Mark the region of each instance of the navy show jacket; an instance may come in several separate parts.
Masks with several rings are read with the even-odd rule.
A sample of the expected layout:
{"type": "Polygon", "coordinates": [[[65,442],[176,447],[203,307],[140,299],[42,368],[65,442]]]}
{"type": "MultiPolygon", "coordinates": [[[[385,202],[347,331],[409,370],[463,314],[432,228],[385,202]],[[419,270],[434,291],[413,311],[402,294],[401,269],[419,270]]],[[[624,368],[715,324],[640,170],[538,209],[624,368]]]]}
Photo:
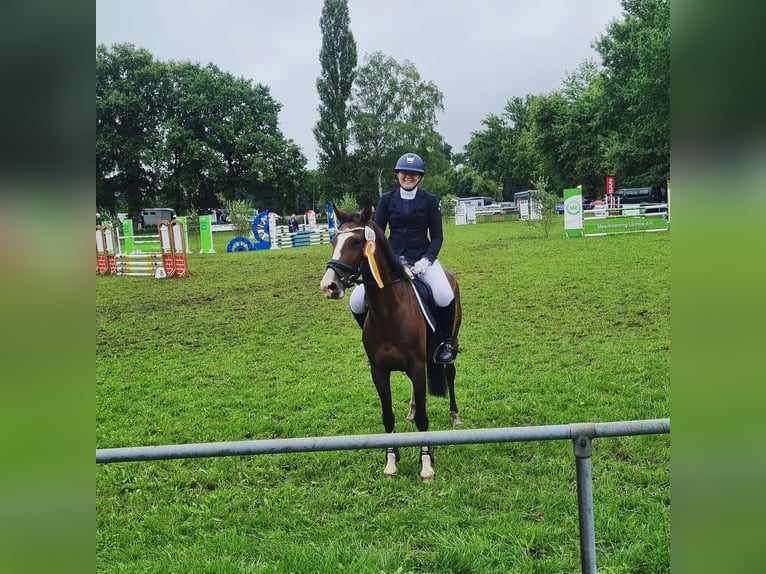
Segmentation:
{"type": "Polygon", "coordinates": [[[373,220],[384,231],[390,226],[389,242],[395,253],[404,257],[409,264],[413,264],[424,256],[432,263],[437,258],[443,242],[442,220],[439,199],[436,195],[419,188],[413,200],[405,200],[401,198],[399,187],[383,194],[374,213],[373,220]],[[409,204],[409,213],[405,208],[405,203],[409,204]]]}

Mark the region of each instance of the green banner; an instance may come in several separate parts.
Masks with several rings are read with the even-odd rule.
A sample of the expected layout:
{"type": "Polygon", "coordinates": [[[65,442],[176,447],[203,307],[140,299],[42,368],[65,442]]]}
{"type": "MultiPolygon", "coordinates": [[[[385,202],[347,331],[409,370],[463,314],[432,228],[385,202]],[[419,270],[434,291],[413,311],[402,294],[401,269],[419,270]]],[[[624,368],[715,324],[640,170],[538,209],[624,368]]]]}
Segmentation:
{"type": "Polygon", "coordinates": [[[588,217],[583,220],[584,232],[585,235],[596,235],[653,231],[665,231],[669,228],[667,220],[662,216],[651,216],[647,215],[635,216],[625,215],[625,216],[595,217],[588,217]]]}

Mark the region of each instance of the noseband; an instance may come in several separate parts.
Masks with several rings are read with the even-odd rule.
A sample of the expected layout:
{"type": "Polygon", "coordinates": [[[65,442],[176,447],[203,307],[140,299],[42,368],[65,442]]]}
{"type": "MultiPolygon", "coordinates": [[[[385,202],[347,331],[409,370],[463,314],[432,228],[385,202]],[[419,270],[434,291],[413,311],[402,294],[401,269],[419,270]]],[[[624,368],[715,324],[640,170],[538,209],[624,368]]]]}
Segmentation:
{"type": "MultiPolygon", "coordinates": [[[[360,248],[359,255],[352,266],[338,259],[330,259],[327,263],[325,267],[333,270],[338,278],[344,289],[348,289],[352,285],[362,283],[361,272],[362,261],[364,254],[364,250],[360,248]]],[[[338,231],[338,235],[345,233],[349,233],[361,230],[364,231],[365,227],[357,227],[338,231]]]]}

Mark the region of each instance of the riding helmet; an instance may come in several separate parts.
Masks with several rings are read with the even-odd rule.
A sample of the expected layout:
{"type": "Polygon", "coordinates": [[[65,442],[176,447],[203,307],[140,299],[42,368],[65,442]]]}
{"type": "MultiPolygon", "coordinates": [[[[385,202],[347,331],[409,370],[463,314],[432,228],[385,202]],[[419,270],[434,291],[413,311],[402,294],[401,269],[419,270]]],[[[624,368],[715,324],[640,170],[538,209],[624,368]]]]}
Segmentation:
{"type": "Polygon", "coordinates": [[[402,170],[417,172],[425,174],[424,163],[421,157],[414,153],[408,153],[401,156],[398,160],[395,167],[395,172],[402,170]]]}

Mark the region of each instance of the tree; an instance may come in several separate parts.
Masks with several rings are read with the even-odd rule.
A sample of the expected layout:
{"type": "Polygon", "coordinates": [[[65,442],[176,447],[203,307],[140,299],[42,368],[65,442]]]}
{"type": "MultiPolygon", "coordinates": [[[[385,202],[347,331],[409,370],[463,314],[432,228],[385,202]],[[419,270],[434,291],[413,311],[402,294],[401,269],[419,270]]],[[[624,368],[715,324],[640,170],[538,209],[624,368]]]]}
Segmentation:
{"type": "Polygon", "coordinates": [[[467,148],[467,163],[481,175],[501,180],[505,194],[530,188],[532,174],[545,172],[554,190],[581,184],[584,189],[602,190],[605,174],[615,175],[622,185],[661,185],[669,173],[669,0],[622,0],[625,15],[623,20],[613,22],[595,44],[603,60],[603,68],[587,60],[565,79],[562,89],[549,93],[510,98],[501,116],[490,115],[482,123],[486,129],[473,133],[467,148]]]}
{"type": "Polygon", "coordinates": [[[592,190],[588,195],[595,196],[604,188],[605,176],[609,174],[603,154],[604,145],[607,139],[607,128],[604,121],[604,103],[603,72],[593,61],[586,61],[572,74],[565,79],[562,94],[567,104],[563,129],[564,137],[560,153],[560,160],[564,168],[564,179],[561,183],[563,188],[582,185],[584,190],[592,190]]]}
{"type": "Polygon", "coordinates": [[[232,230],[235,237],[241,237],[248,238],[252,231],[252,225],[256,210],[250,201],[246,200],[226,200],[226,206],[232,226],[232,230]]]}
{"type": "Polygon", "coordinates": [[[611,134],[603,147],[606,161],[614,173],[626,186],[633,185],[662,184],[669,175],[670,146],[670,0],[622,0],[624,19],[610,23],[606,33],[596,41],[595,46],[602,58],[605,69],[604,85],[605,111],[611,134]]]}
{"type": "Polygon", "coordinates": [[[216,193],[223,190],[226,171],[223,156],[214,133],[218,131],[222,113],[231,106],[223,104],[229,92],[225,76],[213,66],[203,69],[198,64],[180,63],[168,65],[168,81],[171,88],[167,96],[162,126],[164,137],[162,154],[165,171],[160,192],[161,202],[173,206],[178,213],[187,213],[192,205],[198,208],[212,208],[218,205],[216,193]]]}
{"type": "Polygon", "coordinates": [[[109,51],[104,45],[97,48],[96,71],[96,125],[97,205],[114,212],[117,203],[126,203],[135,223],[141,210],[150,201],[168,202],[179,214],[196,209],[206,210],[220,205],[219,197],[249,201],[262,207],[284,212],[297,208],[304,185],[306,159],[293,141],[285,139],[278,127],[278,114],[282,106],[272,98],[267,87],[243,78],[236,78],[212,65],[155,62],[146,50],[136,50],[132,45],[118,45],[109,51]]]}
{"type": "Polygon", "coordinates": [[[391,170],[398,156],[407,151],[417,151],[429,165],[429,155],[444,156],[443,140],[435,131],[437,112],[443,111],[443,96],[434,83],[422,80],[413,63],[406,60],[401,64],[377,51],[366,58],[366,64],[358,71],[350,105],[351,131],[357,153],[367,166],[377,183],[378,195],[383,194],[383,175],[386,170],[391,170]]]}
{"type": "Polygon", "coordinates": [[[498,181],[502,188],[501,197],[511,198],[515,191],[529,189],[531,176],[536,170],[539,160],[530,131],[533,124],[530,109],[536,96],[527,96],[526,98],[514,97],[509,100],[501,116],[490,115],[481,122],[486,128],[479,132],[474,132],[466,148],[468,152],[468,164],[478,173],[494,181],[498,181]]]}
{"type": "Polygon", "coordinates": [[[280,211],[295,209],[306,161],[295,144],[285,139],[278,127],[278,114],[282,106],[272,99],[268,87],[242,78],[236,78],[211,64],[203,68],[199,64],[181,63],[168,66],[173,89],[169,98],[164,126],[166,134],[165,148],[168,173],[163,186],[164,195],[175,202],[177,210],[181,211],[191,204],[207,209],[218,205],[218,193],[226,199],[243,199],[280,211]]]}
{"type": "Polygon", "coordinates": [[[504,121],[502,117],[492,114],[480,122],[486,129],[478,132],[473,132],[467,147],[468,155],[467,160],[470,167],[477,171],[494,175],[498,180],[502,178],[501,158],[503,149],[503,142],[511,137],[511,129],[504,121]]]}
{"type": "Polygon", "coordinates": [[[130,44],[119,44],[108,50],[103,44],[96,47],[96,186],[97,204],[115,213],[119,204],[127,209],[135,227],[139,219],[144,200],[156,187],[156,152],[161,140],[159,128],[162,113],[161,102],[163,65],[155,61],[148,51],[136,48],[130,44]]]}
{"type": "Polygon", "coordinates": [[[454,219],[458,202],[458,197],[452,194],[446,194],[441,198],[440,205],[441,210],[442,214],[442,218],[446,221],[450,218],[454,219]]]}
{"type": "Polygon", "coordinates": [[[562,189],[569,176],[568,167],[563,161],[563,150],[567,140],[568,134],[565,129],[567,122],[567,104],[560,92],[553,92],[549,94],[538,95],[531,99],[529,108],[530,122],[528,134],[533,159],[531,173],[547,173],[546,184],[549,180],[551,189],[562,189]]]}
{"type": "Polygon", "coordinates": [[[557,200],[556,195],[548,191],[550,187],[548,182],[548,178],[544,176],[538,176],[534,178],[533,185],[536,189],[530,193],[530,212],[539,209],[540,219],[535,220],[531,216],[527,221],[530,226],[539,228],[545,238],[549,238],[550,231],[557,218],[555,207],[557,200]]]}
{"type": "Polygon", "coordinates": [[[338,175],[347,170],[347,157],[349,138],[347,111],[347,104],[350,98],[357,64],[357,54],[355,40],[349,28],[350,21],[347,0],[325,0],[320,21],[320,27],[322,34],[322,45],[319,57],[323,72],[316,83],[320,99],[319,112],[319,119],[313,131],[319,147],[320,164],[331,177],[337,181],[343,181],[338,175]]]}

